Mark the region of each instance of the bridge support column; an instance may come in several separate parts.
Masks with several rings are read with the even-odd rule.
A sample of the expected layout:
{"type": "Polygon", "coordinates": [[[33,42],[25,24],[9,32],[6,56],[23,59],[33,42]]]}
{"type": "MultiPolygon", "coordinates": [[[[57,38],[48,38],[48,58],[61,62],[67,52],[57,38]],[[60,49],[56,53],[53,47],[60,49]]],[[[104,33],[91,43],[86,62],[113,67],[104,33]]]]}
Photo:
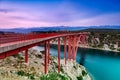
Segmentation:
{"type": "Polygon", "coordinates": [[[68,60],[72,59],[71,58],[71,38],[72,37],[68,36],[68,60]]]}
{"type": "Polygon", "coordinates": [[[49,41],[46,41],[45,44],[45,50],[44,55],[45,53],[44,61],[45,65],[43,66],[45,66],[44,70],[46,75],[48,72],[48,68],[50,60],[50,48],[49,41]]]}
{"type": "Polygon", "coordinates": [[[86,35],[84,34],[83,33],[82,44],[86,44],[86,35]]]}
{"type": "Polygon", "coordinates": [[[66,35],[64,38],[64,59],[66,65],[66,48],[67,50],[66,41],[66,35]]]}
{"type": "Polygon", "coordinates": [[[48,72],[48,68],[47,65],[48,67],[47,63],[48,64],[47,60],[48,62],[47,53],[47,42],[45,42],[45,46],[44,49],[45,47],[44,58],[44,64],[45,62],[44,67],[45,74],[49,73],[48,72]]]}
{"type": "Polygon", "coordinates": [[[74,41],[73,44],[73,60],[75,61],[76,60],[76,56],[78,48],[79,41],[77,36],[74,36],[73,41],[74,41]]]}
{"type": "Polygon", "coordinates": [[[75,51],[76,45],[76,36],[73,36],[73,40],[72,49],[73,52],[72,57],[73,60],[76,60],[75,54],[76,55],[75,51]]]}
{"type": "Polygon", "coordinates": [[[58,73],[60,73],[60,38],[58,38],[58,73]]]}
{"type": "Polygon", "coordinates": [[[28,63],[28,49],[26,49],[25,52],[25,63],[28,63]]]}
{"type": "Polygon", "coordinates": [[[68,58],[69,60],[73,59],[71,60],[76,60],[76,56],[79,42],[78,38],[80,38],[75,35],[71,35],[73,36],[69,36],[68,39],[68,58]]]}
{"type": "Polygon", "coordinates": [[[47,45],[48,53],[48,65],[50,62],[50,42],[49,40],[47,44],[49,45],[47,45]]]}

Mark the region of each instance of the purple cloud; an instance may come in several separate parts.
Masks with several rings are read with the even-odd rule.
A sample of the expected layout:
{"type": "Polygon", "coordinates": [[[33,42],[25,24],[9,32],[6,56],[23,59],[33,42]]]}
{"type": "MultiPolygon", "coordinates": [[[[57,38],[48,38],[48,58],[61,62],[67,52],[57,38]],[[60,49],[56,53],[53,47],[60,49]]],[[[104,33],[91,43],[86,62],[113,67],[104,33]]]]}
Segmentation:
{"type": "Polygon", "coordinates": [[[15,11],[16,10],[8,9],[0,9],[0,12],[6,13],[15,11]]]}
{"type": "Polygon", "coordinates": [[[84,7],[79,7],[79,9],[76,9],[75,5],[71,5],[73,4],[71,3],[62,2],[62,3],[54,5],[55,4],[42,4],[40,3],[36,5],[37,4],[24,4],[14,3],[16,4],[10,3],[4,3],[1,5],[0,6],[0,28],[3,27],[19,27],[21,26],[26,27],[43,26],[57,26],[61,25],[76,26],[83,26],[100,25],[114,25],[112,24],[120,25],[120,17],[119,19],[120,14],[119,12],[117,13],[114,12],[110,13],[101,13],[97,14],[97,12],[83,8],[84,7]],[[8,14],[5,14],[6,13],[8,14]]]}

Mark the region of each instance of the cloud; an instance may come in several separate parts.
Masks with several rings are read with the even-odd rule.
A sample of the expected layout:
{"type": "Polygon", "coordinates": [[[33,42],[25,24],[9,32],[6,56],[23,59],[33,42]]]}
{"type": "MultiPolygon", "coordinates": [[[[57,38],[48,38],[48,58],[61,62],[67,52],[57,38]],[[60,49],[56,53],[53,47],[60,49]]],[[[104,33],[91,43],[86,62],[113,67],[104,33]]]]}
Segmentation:
{"type": "Polygon", "coordinates": [[[15,10],[7,9],[0,9],[0,12],[3,13],[13,12],[15,10]]]}
{"type": "Polygon", "coordinates": [[[32,16],[31,14],[28,14],[24,12],[13,12],[6,14],[0,13],[1,16],[0,21],[0,28],[10,28],[23,27],[27,28],[25,27],[32,27],[47,26],[58,26],[62,25],[69,26],[88,26],[103,25],[120,25],[120,17],[119,19],[120,13],[114,13],[104,14],[88,18],[82,18],[82,19],[78,17],[79,18],[74,19],[72,19],[72,17],[74,18],[74,16],[69,16],[71,17],[71,20],[64,20],[63,18],[65,18],[67,18],[61,15],[59,15],[55,13],[56,15],[53,17],[50,13],[49,15],[43,14],[41,13],[42,18],[38,17],[39,15],[32,16]],[[55,16],[58,15],[58,17],[55,16]],[[62,18],[60,17],[64,17],[62,18]]]}
{"type": "Polygon", "coordinates": [[[82,19],[78,20],[68,23],[70,25],[74,25],[74,26],[78,25],[89,26],[102,25],[120,25],[120,16],[119,18],[120,14],[120,13],[106,13],[108,14],[104,14],[96,16],[89,18],[82,19]]]}
{"type": "Polygon", "coordinates": [[[0,28],[8,28],[25,27],[30,27],[47,26],[58,26],[62,25],[75,26],[83,26],[100,25],[120,25],[120,17],[119,19],[120,14],[119,12],[117,13],[107,13],[97,14],[93,12],[95,11],[85,10],[82,8],[76,9],[73,4],[63,2],[63,3],[55,5],[34,5],[30,4],[29,6],[24,4],[25,5],[20,4],[6,3],[4,6],[2,3],[2,7],[0,9],[0,28]]]}
{"type": "Polygon", "coordinates": [[[0,27],[10,27],[10,28],[14,27],[18,27],[22,26],[27,27],[34,26],[32,27],[37,26],[45,26],[66,25],[66,23],[68,23],[78,19],[78,20],[84,18],[84,17],[86,13],[84,12],[78,13],[71,4],[63,2],[63,3],[56,5],[52,5],[52,8],[51,5],[43,5],[37,6],[39,5],[29,6],[28,8],[28,5],[24,5],[22,6],[18,4],[19,5],[15,4],[7,3],[4,5],[2,5],[2,8],[8,10],[15,10],[13,11],[8,11],[7,14],[1,13],[0,16],[3,16],[1,17],[1,21],[0,23],[3,25],[0,25],[0,27]]]}

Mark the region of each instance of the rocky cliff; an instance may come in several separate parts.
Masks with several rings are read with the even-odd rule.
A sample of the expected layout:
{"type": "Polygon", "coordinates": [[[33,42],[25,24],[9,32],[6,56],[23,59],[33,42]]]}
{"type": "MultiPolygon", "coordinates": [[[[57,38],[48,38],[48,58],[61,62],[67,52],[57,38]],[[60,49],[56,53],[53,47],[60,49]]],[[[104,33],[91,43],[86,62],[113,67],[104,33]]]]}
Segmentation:
{"type": "Polygon", "coordinates": [[[20,52],[19,54],[9,57],[5,58],[7,59],[0,60],[0,80],[91,80],[91,79],[88,73],[83,66],[82,66],[78,64],[74,61],[67,61],[67,63],[65,66],[64,61],[65,60],[61,60],[61,70],[59,74],[57,72],[58,68],[57,70],[57,59],[55,57],[51,56],[50,57],[49,71],[48,74],[44,74],[44,54],[34,49],[29,49],[29,63],[24,63],[24,52],[20,52]]]}

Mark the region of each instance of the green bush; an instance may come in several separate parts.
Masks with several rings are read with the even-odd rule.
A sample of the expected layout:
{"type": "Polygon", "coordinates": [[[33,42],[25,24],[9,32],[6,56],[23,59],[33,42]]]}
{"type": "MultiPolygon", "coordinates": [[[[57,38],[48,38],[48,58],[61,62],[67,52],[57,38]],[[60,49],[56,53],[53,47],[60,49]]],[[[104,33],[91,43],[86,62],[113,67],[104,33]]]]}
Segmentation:
{"type": "Polygon", "coordinates": [[[68,78],[62,75],[57,75],[59,76],[61,80],[68,80],[68,78]]]}
{"type": "Polygon", "coordinates": [[[86,71],[84,70],[82,70],[82,74],[83,76],[87,75],[86,71]]]}
{"type": "Polygon", "coordinates": [[[77,80],[83,80],[83,77],[81,75],[77,77],[77,80]]]}
{"type": "Polygon", "coordinates": [[[41,75],[40,80],[68,80],[68,78],[63,75],[62,75],[58,73],[52,72],[47,73],[49,74],[45,74],[41,75]]]}
{"type": "Polygon", "coordinates": [[[21,54],[16,54],[12,56],[19,59],[19,60],[23,60],[24,58],[19,55],[21,54]]]}
{"type": "Polygon", "coordinates": [[[74,65],[73,67],[76,69],[78,68],[74,65]]]}
{"type": "Polygon", "coordinates": [[[30,68],[31,71],[35,71],[35,68],[33,67],[30,68]]]}
{"type": "Polygon", "coordinates": [[[24,76],[25,74],[25,72],[21,70],[16,73],[20,76],[24,76]]]}
{"type": "Polygon", "coordinates": [[[60,70],[63,74],[64,73],[63,66],[61,64],[60,69],[60,70]]]}
{"type": "Polygon", "coordinates": [[[21,70],[16,73],[20,76],[27,76],[29,79],[34,80],[35,80],[34,75],[29,73],[25,73],[25,72],[21,70]]]}
{"type": "Polygon", "coordinates": [[[47,78],[48,80],[47,75],[41,75],[40,80],[47,80],[47,78]]]}
{"type": "Polygon", "coordinates": [[[117,51],[120,51],[120,48],[118,48],[117,51]]]}
{"type": "Polygon", "coordinates": [[[28,77],[32,80],[35,80],[34,75],[30,75],[30,77],[28,77]]]}
{"type": "Polygon", "coordinates": [[[10,63],[12,61],[9,57],[7,58],[6,59],[6,63],[10,63]]]}
{"type": "Polygon", "coordinates": [[[40,53],[44,54],[46,52],[44,51],[40,51],[40,53]]]}

